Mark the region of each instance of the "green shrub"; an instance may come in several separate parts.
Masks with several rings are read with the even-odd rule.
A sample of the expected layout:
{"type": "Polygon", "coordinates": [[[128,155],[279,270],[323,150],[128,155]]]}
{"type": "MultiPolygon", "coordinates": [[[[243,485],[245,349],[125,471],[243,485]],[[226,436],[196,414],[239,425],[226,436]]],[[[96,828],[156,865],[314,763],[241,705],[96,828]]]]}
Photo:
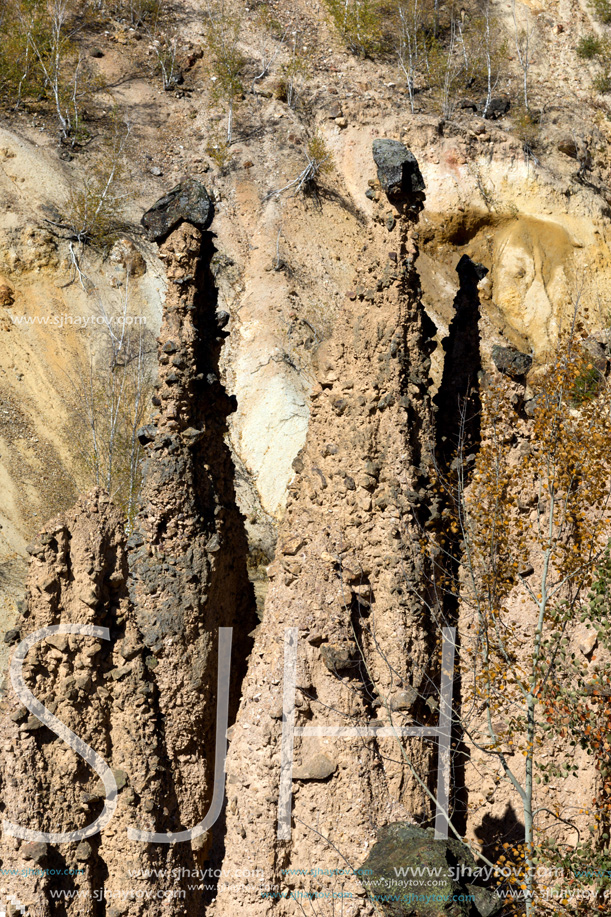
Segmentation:
{"type": "Polygon", "coordinates": [[[130,128],[116,122],[113,135],[106,141],[80,184],[71,186],[64,209],[64,224],[71,232],[75,240],[82,244],[91,244],[105,249],[109,248],[118,233],[123,227],[122,212],[125,205],[130,178],[128,167],[130,128]]]}
{"type": "Polygon", "coordinates": [[[535,149],[540,139],[541,131],[541,112],[533,108],[528,109],[523,105],[516,108],[514,112],[514,131],[517,136],[532,149],[535,149]]]}
{"type": "Polygon", "coordinates": [[[605,383],[604,377],[600,371],[591,363],[584,359],[577,368],[577,373],[571,395],[571,400],[574,405],[580,405],[587,401],[590,401],[596,398],[605,383]]]}
{"type": "Polygon", "coordinates": [[[289,60],[281,65],[280,70],[280,76],[276,84],[275,94],[279,100],[287,103],[289,107],[294,108],[299,97],[300,91],[309,73],[309,65],[306,57],[298,53],[294,44],[289,60]]]}
{"type": "Polygon", "coordinates": [[[228,171],[233,159],[233,153],[230,145],[225,138],[217,130],[211,129],[205,149],[205,151],[215,164],[220,171],[221,175],[225,175],[228,171]]]}
{"type": "Polygon", "coordinates": [[[242,74],[247,61],[238,46],[242,24],[240,15],[234,14],[224,0],[218,0],[214,7],[209,7],[204,23],[206,38],[206,54],[212,87],[211,94],[213,101],[223,103],[227,108],[228,115],[227,122],[226,144],[231,145],[234,112],[234,108],[243,92],[242,74]]]}
{"type": "Polygon", "coordinates": [[[590,0],[590,7],[599,20],[604,23],[611,23],[611,0],[590,0]]]}
{"type": "Polygon", "coordinates": [[[77,0],[73,3],[50,3],[45,0],[5,0],[0,6],[0,87],[15,106],[32,99],[52,107],[57,118],[61,138],[76,143],[88,138],[88,133],[83,129],[81,112],[85,103],[102,85],[102,81],[80,52],[76,37],[83,24],[84,0],[77,0]]]}
{"type": "Polygon", "coordinates": [[[592,34],[581,37],[575,50],[580,58],[589,60],[601,55],[603,52],[603,44],[600,38],[592,34]]]}
{"type": "Polygon", "coordinates": [[[383,42],[383,12],[380,0],[325,0],[325,5],[335,26],[352,52],[365,56],[370,56],[381,49],[383,42]]]}
{"type": "Polygon", "coordinates": [[[611,73],[608,66],[606,66],[603,71],[596,76],[593,80],[592,83],[593,88],[600,94],[607,94],[611,92],[611,73]]]}

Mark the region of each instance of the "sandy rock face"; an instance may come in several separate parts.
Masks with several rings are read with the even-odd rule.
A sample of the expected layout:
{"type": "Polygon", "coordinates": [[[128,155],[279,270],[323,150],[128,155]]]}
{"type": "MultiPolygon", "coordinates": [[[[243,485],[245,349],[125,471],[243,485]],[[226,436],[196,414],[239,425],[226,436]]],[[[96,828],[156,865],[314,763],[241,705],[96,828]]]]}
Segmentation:
{"type": "MultiPolygon", "coordinates": [[[[424,618],[418,596],[424,570],[410,548],[412,509],[427,491],[432,425],[428,395],[429,337],[433,330],[420,305],[414,230],[421,197],[405,195],[389,204],[385,197],[377,208],[366,263],[336,325],[332,339],[320,350],[318,380],[312,394],[312,418],[305,447],[294,462],[296,474],[280,536],[264,618],[257,634],[236,725],[232,730],[228,764],[226,852],[215,915],[295,913],[295,902],[286,895],[339,890],[337,871],[361,865],[380,825],[428,812],[429,802],[412,775],[394,738],[296,736],[290,836],[279,838],[277,821],[281,765],[283,693],[286,689],[285,646],[292,627],[297,633],[295,712],[297,727],[365,726],[371,723],[405,725],[421,706],[417,696],[435,683],[434,649],[438,625],[424,618]],[[243,880],[244,869],[260,877],[243,880]]],[[[374,913],[360,882],[346,875],[342,904],[347,915],[374,913]]],[[[432,761],[432,744],[419,738],[406,740],[407,753],[419,773],[426,774],[432,761]]]]}
{"type": "MultiPolygon", "coordinates": [[[[156,828],[165,831],[196,825],[204,816],[210,797],[209,755],[214,748],[216,714],[217,628],[235,626],[232,692],[233,704],[249,640],[247,634],[255,625],[253,592],[246,575],[247,545],[233,490],[233,469],[224,437],[227,416],[234,408],[234,400],[227,396],[218,380],[218,354],[224,335],[216,320],[214,286],[207,267],[212,253],[211,240],[186,223],[161,247],[160,256],[165,261],[170,284],[160,336],[160,410],[151,429],[140,431],[141,438],[151,438],[138,529],[132,536],[130,593],[145,644],[153,656],[171,774],[181,773],[176,783],[163,780],[164,806],[175,807],[176,823],[156,828]]],[[[202,862],[209,841],[201,837],[196,845],[202,862]]]]}
{"type": "Polygon", "coordinates": [[[190,914],[202,894],[195,886],[184,894],[186,878],[202,865],[212,837],[208,831],[171,845],[128,835],[128,831],[165,835],[196,827],[211,805],[216,707],[218,627],[236,625],[229,709],[236,711],[236,691],[254,619],[254,601],[246,573],[246,542],[232,491],[232,471],[223,437],[227,413],[234,408],[215,376],[221,335],[216,319],[214,289],[208,278],[211,240],[186,223],[168,238],[161,252],[170,283],[160,341],[159,415],[138,434],[150,451],[141,511],[134,532],[126,539],[123,521],[101,490],[82,500],[71,514],[52,523],[30,549],[32,557],[26,612],[17,640],[44,627],[77,623],[107,627],[109,639],[55,633],[26,653],[24,683],[54,715],[100,755],[111,769],[118,790],[110,792],[87,764],[10,693],[2,721],[4,819],[37,832],[64,832],[87,828],[116,797],[116,812],[102,832],[57,845],[36,837],[18,838],[5,831],[2,838],[2,864],[15,870],[6,887],[37,914],[54,914],[49,888],[58,889],[57,876],[50,880],[42,870],[60,865],[68,871],[62,886],[66,915],[97,915],[102,893],[109,915],[190,914]]]}

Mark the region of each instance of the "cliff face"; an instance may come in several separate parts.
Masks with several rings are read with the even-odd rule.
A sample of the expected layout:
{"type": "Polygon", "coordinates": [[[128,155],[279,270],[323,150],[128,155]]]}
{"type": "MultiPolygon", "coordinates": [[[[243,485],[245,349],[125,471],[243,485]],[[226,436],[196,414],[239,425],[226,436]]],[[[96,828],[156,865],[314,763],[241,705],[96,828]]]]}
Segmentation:
{"type": "MultiPolygon", "coordinates": [[[[237,688],[254,618],[254,599],[246,572],[246,542],[234,498],[230,460],[223,438],[226,415],[234,407],[217,380],[216,363],[222,336],[208,264],[213,253],[211,236],[185,224],[170,236],[160,250],[170,283],[160,340],[159,415],[139,434],[150,450],[141,512],[132,535],[126,540],[121,517],[101,491],[83,499],[72,513],[52,523],[30,549],[32,559],[27,599],[17,640],[48,626],[83,624],[107,627],[109,640],[53,633],[28,653],[24,669],[25,684],[56,717],[99,754],[112,770],[118,791],[115,814],[104,832],[56,846],[34,837],[18,840],[5,825],[2,838],[3,866],[15,871],[5,886],[32,913],[49,914],[57,912],[49,889],[58,890],[58,881],[39,874],[45,869],[62,868],[71,873],[59,881],[62,914],[83,915],[101,914],[100,894],[106,895],[107,914],[189,914],[202,897],[197,888],[173,899],[204,859],[212,835],[201,829],[181,843],[150,843],[145,835],[174,833],[198,827],[211,806],[216,719],[219,627],[236,625],[228,710],[235,712],[237,688]],[[158,875],[146,878],[146,870],[154,868],[158,875]]],[[[3,813],[5,820],[38,832],[66,832],[86,828],[114,798],[81,759],[9,693],[3,716],[3,813]]]]}
{"type": "Polygon", "coordinates": [[[293,464],[296,472],[280,534],[263,621],[258,628],[236,724],[232,727],[228,763],[226,852],[214,911],[216,915],[294,913],[296,905],[286,895],[338,893],[338,871],[346,871],[342,904],[346,913],[373,914],[360,883],[347,874],[362,864],[381,824],[404,818],[426,818],[431,804],[409,765],[427,784],[434,755],[431,741],[406,739],[404,759],[396,738],[295,736],[293,780],[280,787],[282,750],[292,745],[287,730],[293,704],[290,669],[296,646],[295,727],[368,727],[372,724],[406,726],[415,715],[426,722],[432,718],[421,698],[436,691],[436,649],[440,624],[425,614],[419,596],[427,577],[418,554],[411,551],[409,535],[414,535],[413,513],[427,493],[432,432],[428,377],[431,326],[422,309],[416,268],[416,224],[421,195],[404,192],[390,199],[378,190],[375,222],[362,254],[363,266],[354,289],[348,295],[330,342],[319,351],[318,383],[312,393],[312,415],[306,445],[293,464]]]}

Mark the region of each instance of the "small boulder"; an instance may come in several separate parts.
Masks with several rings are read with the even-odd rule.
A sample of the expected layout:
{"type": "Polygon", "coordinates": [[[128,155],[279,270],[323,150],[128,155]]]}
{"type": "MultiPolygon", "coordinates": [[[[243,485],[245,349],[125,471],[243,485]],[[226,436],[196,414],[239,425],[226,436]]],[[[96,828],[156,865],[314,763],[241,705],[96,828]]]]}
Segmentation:
{"type": "Polygon", "coordinates": [[[357,656],[358,649],[356,644],[352,641],[337,643],[330,643],[321,645],[320,650],[321,656],[324,664],[330,672],[335,673],[342,671],[349,667],[357,656]]]}
{"type": "Polygon", "coordinates": [[[335,772],[337,765],[329,758],[323,754],[314,754],[300,765],[293,767],[293,779],[300,780],[310,780],[321,781],[327,779],[335,772]]]}
{"type": "Polygon", "coordinates": [[[35,863],[39,864],[48,856],[48,845],[43,842],[31,842],[25,844],[21,849],[21,853],[24,859],[32,861],[35,863]]]}
{"type": "Polygon", "coordinates": [[[4,643],[9,645],[13,645],[19,642],[20,638],[20,633],[19,629],[15,628],[11,628],[5,633],[4,638],[4,643]]]}
{"type": "Polygon", "coordinates": [[[608,360],[607,351],[603,344],[590,337],[586,339],[580,344],[585,358],[591,361],[594,367],[600,372],[605,374],[608,367],[608,360]]]}
{"type": "Polygon", "coordinates": [[[402,142],[389,139],[379,139],[373,141],[372,148],[378,176],[381,186],[389,197],[424,193],[425,185],[416,157],[402,142]]]}
{"type": "Polygon", "coordinates": [[[360,880],[376,903],[381,914],[391,917],[491,917],[502,909],[503,901],[494,892],[472,881],[481,875],[468,848],[456,839],[435,839],[430,830],[399,822],[380,828],[377,839],[361,869],[357,870],[360,880]],[[431,891],[431,875],[436,877],[431,891]]]}
{"type": "Polygon", "coordinates": [[[144,539],[143,535],[139,532],[134,532],[127,540],[126,544],[128,549],[135,549],[141,547],[144,543],[144,539]]]}
{"type": "Polygon", "coordinates": [[[143,446],[155,440],[157,429],[154,424],[148,424],[138,429],[137,436],[139,443],[143,446]]]}
{"type": "Polygon", "coordinates": [[[5,307],[10,307],[14,302],[14,297],[13,292],[9,286],[5,284],[0,284],[0,306],[5,307]]]}
{"type": "Polygon", "coordinates": [[[189,449],[192,448],[204,438],[205,434],[205,430],[200,430],[190,427],[182,432],[181,437],[189,449]]]}
{"type": "Polygon", "coordinates": [[[118,791],[122,790],[127,784],[128,780],[128,774],[124,770],[116,768],[112,770],[112,772],[116,782],[118,791]]]}
{"type": "Polygon", "coordinates": [[[486,98],[482,100],[478,103],[477,110],[483,114],[485,110],[485,118],[489,120],[496,120],[504,116],[510,109],[510,99],[505,96],[501,96],[497,97],[492,97],[486,110],[486,98]]]}
{"type": "Polygon", "coordinates": [[[76,849],[75,857],[78,862],[85,862],[91,858],[93,850],[91,846],[87,841],[83,840],[78,845],[76,849]]]}
{"type": "Polygon", "coordinates": [[[289,556],[295,556],[306,544],[306,540],[300,536],[293,536],[287,538],[282,544],[280,549],[282,554],[289,556]]]}
{"type": "Polygon", "coordinates": [[[183,221],[189,223],[202,230],[207,229],[213,218],[213,204],[204,185],[195,179],[185,178],[167,194],[156,202],[142,217],[141,223],[147,231],[150,240],[158,242],[162,240],[183,221]]]}
{"type": "Polygon", "coordinates": [[[496,344],[492,349],[492,360],[499,372],[514,378],[519,378],[525,376],[529,371],[532,365],[532,357],[519,351],[515,348],[511,347],[502,347],[496,344]]]}
{"type": "Polygon", "coordinates": [[[218,329],[224,329],[229,322],[231,317],[229,311],[221,310],[216,313],[216,321],[218,329]]]}
{"type": "Polygon", "coordinates": [[[586,657],[590,657],[598,643],[598,632],[585,631],[580,637],[578,645],[579,651],[586,657]]]}
{"type": "Polygon", "coordinates": [[[411,686],[391,696],[389,700],[391,711],[395,712],[411,710],[419,696],[417,689],[411,686]]]}

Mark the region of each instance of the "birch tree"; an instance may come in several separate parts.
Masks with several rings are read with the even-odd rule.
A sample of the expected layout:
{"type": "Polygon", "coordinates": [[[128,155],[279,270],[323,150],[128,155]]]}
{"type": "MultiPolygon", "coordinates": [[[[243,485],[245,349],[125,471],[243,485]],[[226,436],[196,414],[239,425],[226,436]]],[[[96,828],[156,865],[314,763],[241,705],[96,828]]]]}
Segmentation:
{"type": "Polygon", "coordinates": [[[121,301],[107,304],[97,291],[91,297],[95,319],[90,332],[99,336],[90,339],[86,354],[76,358],[78,373],[69,374],[69,400],[76,429],[85,486],[102,486],[125,513],[129,529],[135,519],[142,482],[143,450],[136,433],[149,417],[155,369],[155,349],[153,336],[139,316],[134,315],[127,274],[121,301]]]}
{"type": "Polygon", "coordinates": [[[231,10],[226,0],[219,0],[216,4],[208,3],[205,12],[206,43],[210,61],[210,77],[212,84],[212,97],[224,103],[227,107],[226,145],[231,145],[233,137],[234,110],[237,100],[243,91],[242,74],[246,61],[239,47],[241,24],[240,16],[231,10]]]}
{"type": "Polygon", "coordinates": [[[459,445],[453,472],[439,477],[439,485],[452,509],[442,535],[435,539],[435,591],[441,607],[449,594],[460,602],[461,662],[464,691],[457,724],[474,753],[487,760],[513,792],[524,824],[524,839],[510,851],[519,868],[527,916],[537,913],[537,865],[555,848],[548,840],[580,836],[573,815],[563,812],[544,788],[550,774],[566,777],[573,769],[571,741],[563,742],[558,722],[550,714],[563,685],[566,690],[574,676],[567,646],[605,554],[611,531],[611,490],[608,461],[611,438],[611,389],[575,339],[562,346],[552,364],[533,385],[530,420],[521,419],[515,410],[516,386],[504,379],[489,385],[482,395],[482,440],[474,464],[459,445]]]}
{"type": "Polygon", "coordinates": [[[522,74],[522,88],[524,104],[526,111],[530,111],[529,83],[530,70],[534,58],[536,31],[536,27],[534,23],[520,23],[516,9],[516,0],[512,0],[512,17],[514,29],[514,38],[517,58],[522,74]]]}
{"type": "Polygon", "coordinates": [[[408,0],[399,4],[398,8],[399,30],[399,38],[397,51],[400,67],[406,79],[412,114],[415,109],[415,88],[416,80],[420,71],[424,50],[421,43],[425,40],[422,31],[422,5],[421,0],[408,0]]]}

